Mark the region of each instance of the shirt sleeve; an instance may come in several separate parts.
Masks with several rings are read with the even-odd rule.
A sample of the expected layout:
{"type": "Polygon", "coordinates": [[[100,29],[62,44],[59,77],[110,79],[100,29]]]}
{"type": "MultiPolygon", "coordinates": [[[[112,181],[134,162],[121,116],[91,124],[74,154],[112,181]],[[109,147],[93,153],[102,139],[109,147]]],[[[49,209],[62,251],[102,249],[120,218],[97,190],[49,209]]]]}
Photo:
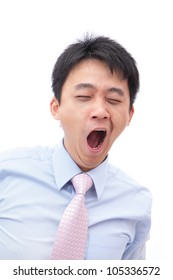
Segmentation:
{"type": "Polygon", "coordinates": [[[149,238],[149,234],[151,223],[151,219],[146,220],[148,221],[141,221],[136,223],[135,233],[134,240],[130,243],[128,245],[123,255],[122,259],[127,260],[145,260],[146,258],[146,242],[149,238]]]}

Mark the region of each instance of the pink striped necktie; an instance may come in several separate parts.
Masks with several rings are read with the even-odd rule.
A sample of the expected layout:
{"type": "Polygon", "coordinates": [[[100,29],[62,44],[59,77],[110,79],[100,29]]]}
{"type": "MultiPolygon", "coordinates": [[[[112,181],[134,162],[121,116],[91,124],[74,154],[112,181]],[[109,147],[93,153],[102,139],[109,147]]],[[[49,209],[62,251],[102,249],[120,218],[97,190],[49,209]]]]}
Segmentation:
{"type": "Polygon", "coordinates": [[[77,260],[85,258],[85,254],[87,241],[88,225],[88,218],[87,211],[85,203],[85,194],[88,190],[93,184],[92,179],[86,173],[81,173],[72,178],[71,180],[76,192],[76,194],[67,207],[61,219],[57,232],[56,238],[52,250],[51,259],[68,260],[77,260]]]}

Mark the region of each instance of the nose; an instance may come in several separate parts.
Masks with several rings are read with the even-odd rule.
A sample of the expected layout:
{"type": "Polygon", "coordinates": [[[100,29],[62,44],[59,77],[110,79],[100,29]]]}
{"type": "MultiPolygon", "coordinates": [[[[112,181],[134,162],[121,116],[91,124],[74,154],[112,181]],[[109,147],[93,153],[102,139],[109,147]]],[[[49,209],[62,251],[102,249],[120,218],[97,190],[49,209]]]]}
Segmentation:
{"type": "Polygon", "coordinates": [[[108,109],[105,103],[107,101],[101,100],[97,100],[96,102],[95,100],[93,107],[92,106],[91,117],[94,119],[106,119],[110,118],[110,113],[109,115],[108,109]]]}

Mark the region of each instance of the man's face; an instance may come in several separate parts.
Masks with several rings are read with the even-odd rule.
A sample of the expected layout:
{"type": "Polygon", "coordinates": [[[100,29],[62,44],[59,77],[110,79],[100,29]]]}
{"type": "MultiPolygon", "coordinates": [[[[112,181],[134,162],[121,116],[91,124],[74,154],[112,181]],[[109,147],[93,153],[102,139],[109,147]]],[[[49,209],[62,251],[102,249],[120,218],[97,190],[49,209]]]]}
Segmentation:
{"type": "Polygon", "coordinates": [[[113,143],[116,139],[130,122],[134,109],[129,110],[130,104],[129,90],[127,80],[123,80],[120,75],[114,72],[112,73],[105,63],[95,59],[91,59],[82,61],[73,68],[69,74],[63,86],[62,91],[61,101],[60,105],[54,97],[51,103],[51,110],[54,118],[59,119],[64,131],[64,144],[66,149],[72,158],[82,170],[86,172],[100,164],[105,158],[113,143]]]}

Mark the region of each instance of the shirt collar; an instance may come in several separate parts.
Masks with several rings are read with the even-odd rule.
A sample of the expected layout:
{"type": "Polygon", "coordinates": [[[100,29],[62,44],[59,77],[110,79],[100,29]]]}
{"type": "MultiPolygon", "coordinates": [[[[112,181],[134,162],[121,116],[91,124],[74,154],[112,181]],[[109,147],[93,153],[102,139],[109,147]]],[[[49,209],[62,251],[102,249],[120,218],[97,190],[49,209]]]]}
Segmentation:
{"type": "MultiPolygon", "coordinates": [[[[52,160],[53,166],[56,185],[59,191],[72,177],[73,177],[78,174],[82,172],[82,171],[78,166],[73,160],[65,149],[62,141],[59,145],[56,146],[53,152],[52,160]]],[[[96,193],[98,198],[99,199],[103,193],[106,182],[107,176],[108,163],[108,159],[106,158],[100,165],[86,173],[93,179],[96,193]]]]}

